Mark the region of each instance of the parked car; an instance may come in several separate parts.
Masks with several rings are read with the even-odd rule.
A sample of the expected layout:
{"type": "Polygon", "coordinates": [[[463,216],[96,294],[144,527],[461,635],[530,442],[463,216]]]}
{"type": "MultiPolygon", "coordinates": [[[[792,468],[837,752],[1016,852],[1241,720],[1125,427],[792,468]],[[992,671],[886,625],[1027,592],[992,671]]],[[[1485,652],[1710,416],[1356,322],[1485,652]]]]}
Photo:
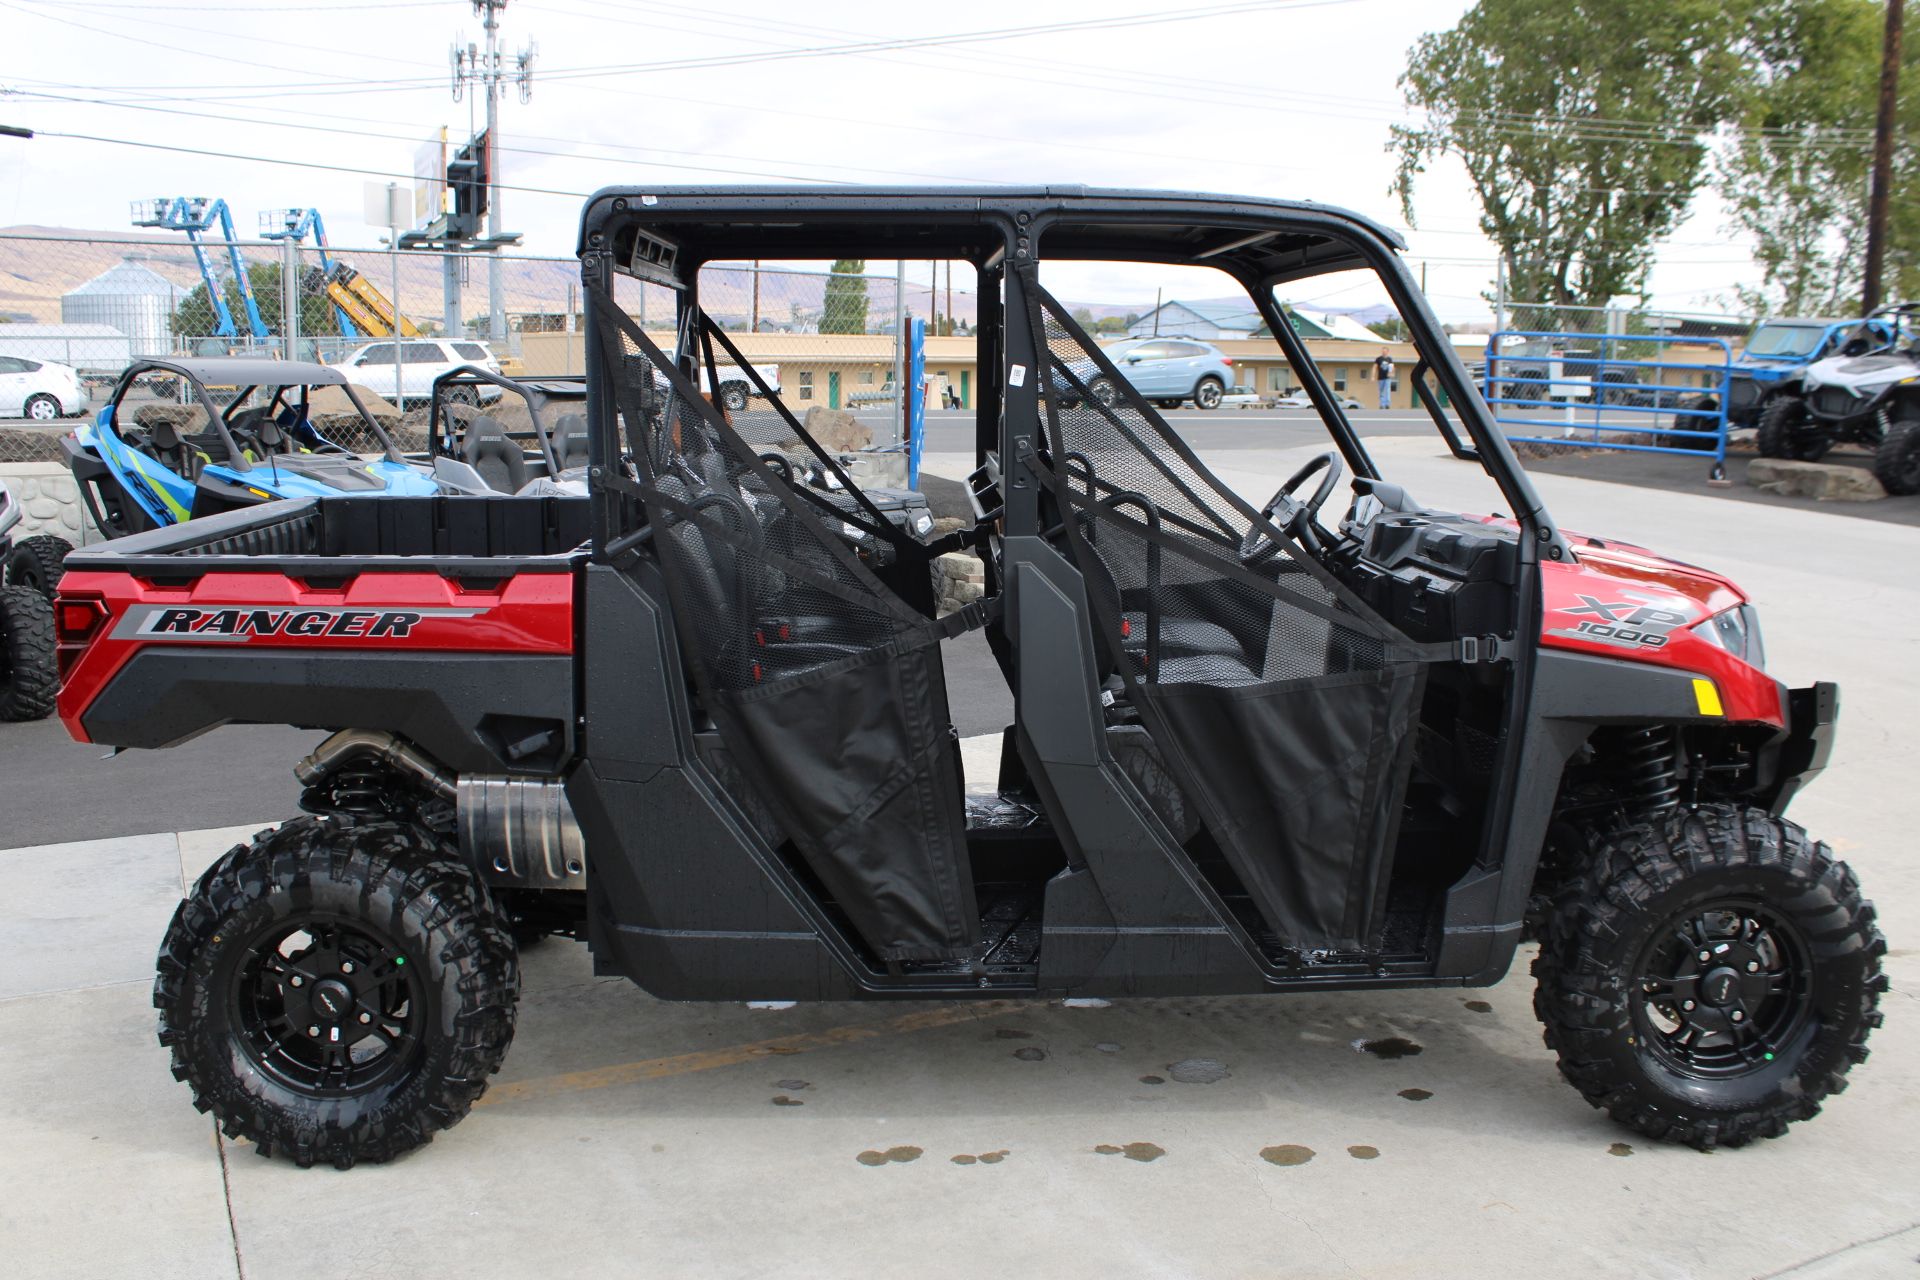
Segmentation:
{"type": "MultiPolygon", "coordinates": [[[[1311,398],[1304,389],[1297,389],[1274,401],[1275,407],[1293,409],[1311,409],[1315,407],[1311,398]]],[[[1335,398],[1343,409],[1358,409],[1363,407],[1360,401],[1344,393],[1335,392],[1335,398]]]]}
{"type": "Polygon", "coordinates": [[[51,421],[84,413],[89,396],[76,370],[69,365],[14,356],[0,356],[0,417],[22,417],[37,421],[51,421]]]}
{"type": "MultiPolygon", "coordinates": [[[[403,411],[413,404],[427,404],[436,379],[456,368],[473,364],[499,374],[502,367],[483,343],[422,338],[403,340],[400,345],[400,386],[395,390],[394,344],[390,341],[371,342],[355,350],[346,360],[331,366],[355,384],[377,393],[403,411]]],[[[462,388],[480,396],[479,402],[490,402],[501,394],[497,387],[462,388]]]]}
{"type": "MultiPolygon", "coordinates": [[[[1192,338],[1150,338],[1126,340],[1103,348],[1103,353],[1118,369],[1139,395],[1162,408],[1174,408],[1190,400],[1199,409],[1214,410],[1235,378],[1231,359],[1213,345],[1192,338]]],[[[1085,370],[1070,366],[1075,374],[1085,380],[1094,399],[1110,404],[1114,392],[1088,361],[1085,370]]]]}

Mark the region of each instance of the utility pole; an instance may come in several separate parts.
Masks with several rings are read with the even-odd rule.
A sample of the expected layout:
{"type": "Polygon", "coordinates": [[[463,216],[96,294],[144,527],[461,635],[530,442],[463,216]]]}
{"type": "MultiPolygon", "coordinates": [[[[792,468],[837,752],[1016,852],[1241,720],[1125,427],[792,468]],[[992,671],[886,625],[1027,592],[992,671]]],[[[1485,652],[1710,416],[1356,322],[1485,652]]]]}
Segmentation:
{"type": "MultiPolygon", "coordinates": [[[[500,12],[509,0],[472,0],[473,13],[482,19],[486,40],[484,50],[454,48],[454,100],[459,100],[464,82],[478,79],[485,89],[485,117],[487,204],[487,238],[495,255],[489,260],[489,340],[496,343],[504,341],[506,333],[503,272],[497,253],[503,238],[503,225],[500,174],[499,103],[501,86],[508,73],[499,45],[500,12]]],[[[529,46],[515,54],[513,74],[521,103],[530,101],[533,63],[537,55],[537,46],[529,46]]]]}
{"type": "Polygon", "coordinates": [[[752,304],[750,332],[757,334],[760,315],[760,260],[752,260],[751,268],[752,276],[752,304]]]}
{"type": "Polygon", "coordinates": [[[1871,314],[1881,303],[1894,134],[1897,110],[1899,73],[1902,54],[1903,0],[1886,0],[1887,9],[1869,204],[1862,305],[1862,314],[1871,314]]]}

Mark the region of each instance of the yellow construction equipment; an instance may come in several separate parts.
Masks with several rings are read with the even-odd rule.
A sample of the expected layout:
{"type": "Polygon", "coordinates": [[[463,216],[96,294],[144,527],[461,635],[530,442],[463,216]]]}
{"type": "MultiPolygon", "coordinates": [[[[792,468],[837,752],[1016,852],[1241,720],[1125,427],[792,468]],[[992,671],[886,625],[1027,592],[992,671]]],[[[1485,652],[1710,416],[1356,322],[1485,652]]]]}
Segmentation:
{"type": "MultiPolygon", "coordinates": [[[[367,278],[343,262],[335,262],[327,276],[326,291],[331,301],[349,316],[362,332],[372,337],[391,337],[394,330],[395,310],[392,304],[367,278]]],[[[422,331],[402,313],[397,317],[401,337],[419,337],[422,331]]]]}

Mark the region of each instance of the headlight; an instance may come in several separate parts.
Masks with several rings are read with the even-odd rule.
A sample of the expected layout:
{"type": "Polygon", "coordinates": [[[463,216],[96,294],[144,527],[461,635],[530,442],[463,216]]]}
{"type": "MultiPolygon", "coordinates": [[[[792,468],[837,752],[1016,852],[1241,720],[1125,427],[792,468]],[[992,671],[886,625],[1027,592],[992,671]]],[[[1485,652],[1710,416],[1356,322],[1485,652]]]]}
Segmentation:
{"type": "Polygon", "coordinates": [[[914,517],[912,526],[915,533],[919,535],[924,535],[930,532],[934,526],[934,521],[929,512],[921,512],[914,517]]]}
{"type": "Polygon", "coordinates": [[[1751,605],[1743,604],[1723,611],[1692,627],[1693,634],[1755,667],[1765,669],[1765,656],[1757,612],[1751,605]]]}

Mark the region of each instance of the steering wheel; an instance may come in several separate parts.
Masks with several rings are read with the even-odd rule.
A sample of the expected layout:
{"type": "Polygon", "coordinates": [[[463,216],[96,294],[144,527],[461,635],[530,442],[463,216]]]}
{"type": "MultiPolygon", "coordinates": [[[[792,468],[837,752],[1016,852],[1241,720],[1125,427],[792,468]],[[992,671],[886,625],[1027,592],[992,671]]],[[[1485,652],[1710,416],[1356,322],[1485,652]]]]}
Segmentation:
{"type": "Polygon", "coordinates": [[[1317,514],[1336,486],[1344,470],[1337,454],[1330,450],[1312,458],[1283,483],[1261,511],[1262,520],[1254,523],[1242,539],[1239,554],[1242,563],[1251,564],[1267,559],[1279,550],[1265,529],[1268,521],[1317,557],[1324,554],[1329,535],[1316,522],[1317,514]],[[1326,473],[1311,497],[1304,502],[1293,496],[1295,490],[1320,470],[1326,473]]]}

